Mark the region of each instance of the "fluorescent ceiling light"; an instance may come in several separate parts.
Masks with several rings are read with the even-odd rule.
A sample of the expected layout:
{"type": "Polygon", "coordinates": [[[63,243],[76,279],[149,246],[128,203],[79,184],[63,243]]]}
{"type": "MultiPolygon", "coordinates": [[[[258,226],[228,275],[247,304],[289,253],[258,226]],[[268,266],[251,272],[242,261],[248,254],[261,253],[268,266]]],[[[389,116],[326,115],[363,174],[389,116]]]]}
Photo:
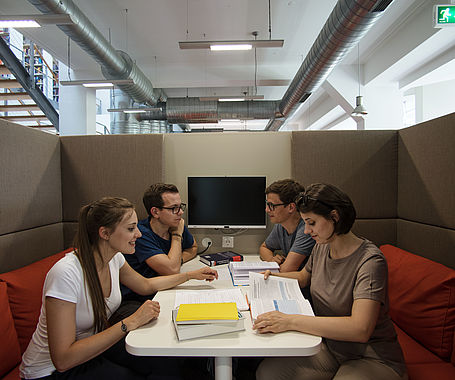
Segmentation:
{"type": "Polygon", "coordinates": [[[73,23],[70,16],[66,14],[38,14],[36,15],[0,15],[0,27],[24,28],[37,27],[48,25],[60,25],[71,24],[73,23]]]}
{"type": "Polygon", "coordinates": [[[111,109],[107,109],[108,112],[114,112],[133,113],[144,113],[148,111],[162,111],[162,108],[160,107],[144,107],[140,108],[123,108],[111,109]]]}
{"type": "MultiPolygon", "coordinates": [[[[235,40],[229,41],[183,41],[179,42],[180,49],[209,49],[214,50],[211,46],[229,46],[229,50],[239,49],[238,46],[243,46],[243,49],[245,49],[247,45],[252,47],[248,49],[255,48],[279,48],[283,46],[285,40],[235,40]]],[[[227,50],[226,48],[222,50],[227,50]]]]}
{"type": "Polygon", "coordinates": [[[215,45],[210,45],[210,50],[215,51],[224,51],[243,50],[251,50],[253,45],[249,44],[237,44],[233,45],[227,44],[213,44],[215,45]]]}
{"type": "Polygon", "coordinates": [[[41,27],[40,23],[39,25],[35,20],[1,20],[0,23],[0,28],[34,28],[41,27]]]}
{"type": "Polygon", "coordinates": [[[221,96],[203,97],[199,97],[200,102],[201,101],[237,101],[256,100],[260,100],[264,99],[264,95],[254,95],[250,96],[221,96]]]}
{"type": "Polygon", "coordinates": [[[97,83],[82,83],[82,86],[90,88],[110,87],[113,87],[114,85],[114,84],[110,82],[111,83],[103,83],[99,82],[97,83]]]}
{"type": "Polygon", "coordinates": [[[61,86],[82,86],[90,88],[104,89],[108,89],[114,86],[132,84],[135,82],[131,79],[113,80],[102,80],[100,79],[96,80],[89,79],[91,80],[84,80],[64,81],[60,81],[61,86]]]}
{"type": "Polygon", "coordinates": [[[241,97],[242,98],[220,98],[219,101],[229,101],[227,102],[231,101],[234,102],[241,101],[245,101],[245,98],[241,97]]]}

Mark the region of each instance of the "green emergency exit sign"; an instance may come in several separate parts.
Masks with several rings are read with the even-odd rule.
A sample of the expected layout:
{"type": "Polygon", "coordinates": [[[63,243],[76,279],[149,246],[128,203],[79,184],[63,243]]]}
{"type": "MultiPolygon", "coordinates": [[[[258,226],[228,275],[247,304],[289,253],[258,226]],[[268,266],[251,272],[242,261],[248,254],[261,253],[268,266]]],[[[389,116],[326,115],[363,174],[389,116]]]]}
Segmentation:
{"type": "Polygon", "coordinates": [[[445,5],[434,5],[434,27],[439,28],[449,26],[455,26],[455,5],[451,4],[445,5]]]}

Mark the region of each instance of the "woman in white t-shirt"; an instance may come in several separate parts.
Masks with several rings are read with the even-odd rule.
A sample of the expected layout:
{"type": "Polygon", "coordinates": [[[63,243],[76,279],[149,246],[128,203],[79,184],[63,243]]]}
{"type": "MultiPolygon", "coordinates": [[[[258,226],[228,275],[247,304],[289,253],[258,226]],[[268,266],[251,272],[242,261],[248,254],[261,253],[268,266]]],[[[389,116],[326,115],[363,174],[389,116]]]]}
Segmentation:
{"type": "MultiPolygon", "coordinates": [[[[388,313],[387,274],[387,264],[381,251],[371,242],[352,233],[351,229],[356,217],[356,212],[352,201],[344,192],[332,185],[318,183],[310,186],[296,198],[296,204],[305,223],[305,233],[310,234],[316,243],[306,265],[301,271],[277,274],[282,277],[297,278],[301,287],[309,285],[315,316],[295,315],[287,315],[276,311],[260,315],[256,320],[253,328],[261,333],[295,330],[324,337],[320,352],[315,356],[265,359],[258,368],[256,375],[258,380],[324,379],[383,379],[396,380],[407,379],[406,367],[393,325],[388,313]]],[[[265,279],[271,274],[267,271],[265,279]]]]}
{"type": "Polygon", "coordinates": [[[133,205],[124,198],[106,197],[81,208],[78,229],[74,243],[75,250],[57,262],[47,274],[43,290],[41,313],[38,324],[27,349],[24,354],[20,368],[21,378],[28,379],[97,379],[111,378],[120,379],[153,378],[157,373],[164,378],[178,378],[179,374],[175,360],[162,358],[133,357],[131,361],[117,363],[107,358],[106,351],[117,344],[125,351],[123,339],[127,333],[157,318],[160,312],[159,302],[147,300],[136,312],[117,323],[109,325],[108,319],[121,303],[120,282],[142,296],[161,290],[170,288],[192,279],[212,281],[217,277],[217,272],[209,267],[194,271],[166,276],[150,278],[144,278],[130,267],[120,252],[128,254],[134,253],[136,239],[142,235],[137,227],[137,217],[133,205]],[[140,363],[148,360],[146,366],[140,363]]]}

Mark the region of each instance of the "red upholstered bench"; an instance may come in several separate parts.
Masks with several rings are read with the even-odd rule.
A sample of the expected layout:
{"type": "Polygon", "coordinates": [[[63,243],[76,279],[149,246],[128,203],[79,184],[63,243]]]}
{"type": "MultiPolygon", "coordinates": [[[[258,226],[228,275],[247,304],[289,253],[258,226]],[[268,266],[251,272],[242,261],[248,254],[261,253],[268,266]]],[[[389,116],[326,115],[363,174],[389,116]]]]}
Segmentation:
{"type": "Polygon", "coordinates": [[[399,341],[403,351],[410,380],[432,379],[443,380],[455,380],[455,271],[443,265],[405,251],[390,245],[384,245],[380,247],[388,262],[390,314],[395,325],[399,341]]]}
{"type": "Polygon", "coordinates": [[[0,274],[0,320],[2,321],[1,334],[2,341],[0,345],[0,378],[5,379],[19,379],[19,366],[22,354],[26,349],[37,324],[42,301],[42,290],[46,274],[56,261],[63,257],[65,253],[72,251],[71,248],[19,269],[9,272],[0,274]]]}

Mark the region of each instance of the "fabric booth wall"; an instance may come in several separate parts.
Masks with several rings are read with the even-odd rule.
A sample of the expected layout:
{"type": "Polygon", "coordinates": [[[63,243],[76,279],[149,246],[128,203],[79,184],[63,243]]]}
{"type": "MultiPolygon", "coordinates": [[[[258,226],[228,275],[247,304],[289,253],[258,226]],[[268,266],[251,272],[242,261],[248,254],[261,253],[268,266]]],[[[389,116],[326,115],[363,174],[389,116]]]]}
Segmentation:
{"type": "Polygon", "coordinates": [[[63,249],[62,224],[62,207],[60,145],[59,137],[30,128],[25,127],[0,119],[0,273],[26,265],[63,249]]]}

